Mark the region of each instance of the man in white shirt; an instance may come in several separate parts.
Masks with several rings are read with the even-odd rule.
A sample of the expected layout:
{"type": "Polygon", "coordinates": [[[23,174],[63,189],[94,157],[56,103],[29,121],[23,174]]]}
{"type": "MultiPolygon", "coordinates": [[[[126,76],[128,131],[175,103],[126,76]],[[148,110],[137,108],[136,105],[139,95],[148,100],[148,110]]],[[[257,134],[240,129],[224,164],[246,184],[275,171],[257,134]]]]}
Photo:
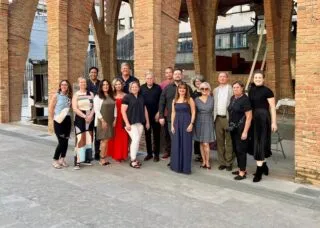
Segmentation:
{"type": "Polygon", "coordinates": [[[232,166],[234,157],[232,149],[232,143],[230,133],[225,130],[228,126],[228,118],[229,118],[227,109],[230,103],[230,99],[233,94],[232,88],[230,84],[228,84],[228,74],[225,72],[219,72],[218,78],[219,86],[214,89],[214,116],[215,128],[217,143],[218,161],[220,165],[218,170],[223,170],[232,171],[232,166]]]}

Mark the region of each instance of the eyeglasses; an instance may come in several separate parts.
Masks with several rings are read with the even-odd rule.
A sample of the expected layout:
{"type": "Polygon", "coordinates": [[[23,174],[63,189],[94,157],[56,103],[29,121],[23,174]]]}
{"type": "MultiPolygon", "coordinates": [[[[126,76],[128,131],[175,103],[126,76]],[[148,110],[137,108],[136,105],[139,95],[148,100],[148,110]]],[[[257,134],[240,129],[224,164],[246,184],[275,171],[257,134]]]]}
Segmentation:
{"type": "Polygon", "coordinates": [[[210,89],[208,88],[200,88],[201,91],[208,91],[210,89]]]}

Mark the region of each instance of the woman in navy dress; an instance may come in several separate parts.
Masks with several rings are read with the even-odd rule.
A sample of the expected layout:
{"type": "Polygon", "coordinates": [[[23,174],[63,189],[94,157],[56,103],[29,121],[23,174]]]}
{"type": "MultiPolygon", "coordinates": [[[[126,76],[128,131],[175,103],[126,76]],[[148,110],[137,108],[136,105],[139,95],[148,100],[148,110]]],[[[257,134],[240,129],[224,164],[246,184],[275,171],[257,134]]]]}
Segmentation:
{"type": "Polygon", "coordinates": [[[171,150],[172,151],[171,156],[170,166],[173,171],[181,173],[190,174],[191,172],[192,146],[192,131],[195,118],[195,105],[193,100],[190,96],[190,92],[187,85],[185,83],[181,83],[177,88],[175,98],[172,104],[172,109],[171,124],[172,122],[171,130],[173,134],[171,150]]]}

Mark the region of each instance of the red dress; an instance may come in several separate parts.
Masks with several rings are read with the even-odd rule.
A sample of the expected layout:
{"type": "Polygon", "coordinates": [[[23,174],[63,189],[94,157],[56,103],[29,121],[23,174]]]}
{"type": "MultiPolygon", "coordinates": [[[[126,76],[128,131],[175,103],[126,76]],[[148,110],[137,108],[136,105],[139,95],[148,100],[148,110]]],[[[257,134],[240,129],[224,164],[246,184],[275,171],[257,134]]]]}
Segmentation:
{"type": "Polygon", "coordinates": [[[128,135],[123,126],[123,120],[121,112],[121,109],[122,99],[116,99],[117,116],[115,128],[114,136],[112,139],[108,140],[108,144],[107,151],[106,150],[107,155],[112,157],[115,160],[121,161],[122,160],[126,160],[128,156],[128,135]]]}

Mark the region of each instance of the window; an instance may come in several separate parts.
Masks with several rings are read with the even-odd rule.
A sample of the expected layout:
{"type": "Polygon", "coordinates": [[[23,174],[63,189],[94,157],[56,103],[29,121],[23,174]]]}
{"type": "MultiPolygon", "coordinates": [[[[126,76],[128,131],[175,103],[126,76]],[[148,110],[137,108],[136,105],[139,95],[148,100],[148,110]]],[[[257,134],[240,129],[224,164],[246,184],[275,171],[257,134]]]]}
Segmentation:
{"type": "Polygon", "coordinates": [[[125,28],[125,18],[121,18],[118,20],[118,24],[119,30],[124,30],[125,28]]]}
{"type": "Polygon", "coordinates": [[[219,49],[226,49],[230,48],[230,34],[221,34],[216,36],[216,48],[219,49]]]}
{"type": "Polygon", "coordinates": [[[129,18],[130,22],[130,27],[131,29],[134,28],[134,24],[133,17],[131,17],[129,18]]]}
{"type": "Polygon", "coordinates": [[[247,42],[247,34],[243,33],[242,34],[238,34],[238,38],[237,42],[238,40],[237,47],[240,48],[244,48],[248,47],[247,42]]]}

